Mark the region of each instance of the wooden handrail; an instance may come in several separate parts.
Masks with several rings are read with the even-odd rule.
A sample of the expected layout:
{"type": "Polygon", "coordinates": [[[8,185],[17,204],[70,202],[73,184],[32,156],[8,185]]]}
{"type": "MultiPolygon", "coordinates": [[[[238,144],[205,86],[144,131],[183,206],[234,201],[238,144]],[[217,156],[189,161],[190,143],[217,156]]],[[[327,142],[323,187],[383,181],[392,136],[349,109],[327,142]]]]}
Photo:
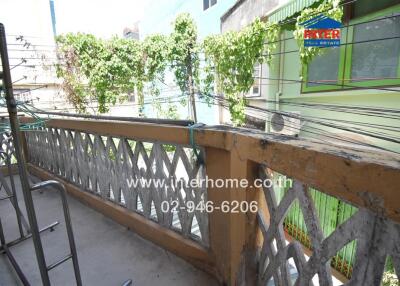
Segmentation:
{"type": "MultiPolygon", "coordinates": [[[[206,127],[195,129],[194,136],[196,144],[204,147],[219,149],[231,152],[235,152],[240,159],[265,164],[270,168],[302,182],[325,193],[349,202],[356,206],[361,206],[400,222],[400,194],[398,190],[400,183],[400,156],[387,152],[373,152],[365,150],[359,150],[303,139],[274,135],[252,130],[222,126],[206,127]]],[[[121,136],[128,138],[150,141],[159,141],[180,144],[189,145],[189,127],[115,121],[88,120],[52,119],[46,122],[46,126],[104,135],[121,136]]],[[[27,117],[19,119],[23,122],[29,122],[33,120],[27,117]]]]}

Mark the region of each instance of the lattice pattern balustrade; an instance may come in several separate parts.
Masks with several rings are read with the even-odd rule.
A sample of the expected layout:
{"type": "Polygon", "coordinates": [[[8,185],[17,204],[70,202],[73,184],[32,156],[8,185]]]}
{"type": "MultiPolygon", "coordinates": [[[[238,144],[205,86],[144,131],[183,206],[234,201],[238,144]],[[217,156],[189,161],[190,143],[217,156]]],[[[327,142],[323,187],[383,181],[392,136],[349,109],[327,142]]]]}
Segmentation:
{"type": "MultiPolygon", "coordinates": [[[[11,163],[16,163],[15,151],[13,143],[12,138],[11,132],[4,132],[0,134],[0,151],[2,151],[9,155],[10,157],[11,163]]],[[[4,157],[2,156],[0,156],[0,166],[6,165],[5,164],[4,157]]]]}
{"type": "MultiPolygon", "coordinates": [[[[333,281],[330,264],[332,258],[344,247],[353,241],[356,241],[355,261],[351,277],[344,285],[380,285],[387,257],[391,257],[395,271],[400,275],[400,224],[386,218],[381,214],[375,213],[360,207],[352,216],[341,224],[328,236],[324,236],[312,196],[308,187],[297,180],[293,180],[293,184],[285,193],[279,202],[273,187],[263,189],[269,213],[269,222],[265,213],[260,210],[257,217],[263,238],[263,242],[258,259],[258,285],[313,285],[313,281],[318,281],[320,285],[332,285],[333,281]],[[295,240],[288,241],[285,236],[283,223],[291,207],[297,201],[302,212],[311,246],[311,256],[307,257],[301,244],[295,240]]],[[[260,166],[259,175],[262,180],[270,179],[273,172],[264,166],[260,166]]]]}
{"type": "MultiPolygon", "coordinates": [[[[193,202],[196,206],[207,201],[207,193],[205,187],[190,185],[186,183],[190,180],[195,179],[199,180],[205,178],[205,170],[204,166],[197,164],[192,149],[187,146],[175,145],[159,142],[145,142],[138,140],[99,135],[56,128],[43,128],[42,130],[26,132],[26,139],[29,151],[29,161],[34,164],[61,177],[87,191],[141,214],[163,226],[179,232],[185,237],[195,239],[207,247],[209,238],[207,213],[198,208],[194,210],[186,207],[189,202],[193,202]],[[164,184],[147,186],[145,185],[153,179],[164,184]],[[178,207],[174,208],[173,200],[179,202],[178,207]],[[169,201],[169,208],[161,202],[169,201]]],[[[204,157],[204,149],[200,151],[204,157]]]]}

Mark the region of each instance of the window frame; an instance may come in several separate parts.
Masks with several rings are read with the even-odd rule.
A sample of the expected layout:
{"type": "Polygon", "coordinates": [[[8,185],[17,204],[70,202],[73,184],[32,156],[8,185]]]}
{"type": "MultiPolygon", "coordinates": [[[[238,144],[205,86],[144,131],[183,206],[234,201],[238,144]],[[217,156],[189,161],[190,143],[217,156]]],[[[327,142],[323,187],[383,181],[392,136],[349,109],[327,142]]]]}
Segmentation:
{"type": "Polygon", "coordinates": [[[203,11],[205,11],[210,8],[210,0],[203,0],[203,11]],[[205,3],[207,2],[207,8],[205,4],[205,3]]]}
{"type": "Polygon", "coordinates": [[[262,81],[263,69],[263,65],[262,63],[258,63],[254,66],[253,71],[253,75],[256,77],[252,86],[247,94],[245,94],[245,97],[250,99],[253,98],[261,97],[262,89],[262,81]],[[256,85],[258,88],[258,92],[256,93],[255,94],[253,90],[256,85]],[[256,70],[256,66],[258,69],[258,75],[255,75],[254,71],[256,70]]]}
{"type": "MultiPolygon", "coordinates": [[[[323,84],[315,86],[307,86],[308,80],[308,65],[304,65],[302,69],[303,79],[301,86],[301,91],[305,93],[308,92],[330,91],[334,91],[338,90],[343,89],[343,82],[345,65],[345,61],[346,45],[342,45],[339,47],[339,58],[338,73],[338,77],[336,82],[332,82],[332,84],[323,84]]],[[[342,28],[341,33],[342,41],[346,42],[347,34],[347,28],[342,28]]]]}
{"type": "MultiPolygon", "coordinates": [[[[352,82],[351,79],[352,64],[353,48],[354,44],[347,44],[346,47],[346,59],[344,77],[344,85],[354,86],[354,88],[361,87],[368,87],[389,86],[400,85],[400,53],[398,57],[397,75],[397,79],[384,79],[368,80],[356,82],[352,82]]],[[[371,20],[375,19],[374,18],[387,16],[391,13],[400,13],[400,5],[396,5],[367,15],[366,15],[350,21],[349,24],[352,25],[371,20]]],[[[352,43],[354,42],[354,26],[350,26],[348,29],[348,35],[352,43]]]]}
{"type": "Polygon", "coordinates": [[[338,79],[335,83],[338,86],[330,85],[307,86],[308,76],[308,65],[303,66],[302,69],[303,81],[301,85],[301,93],[328,91],[333,91],[353,89],[357,89],[365,87],[393,86],[400,85],[400,54],[397,71],[397,79],[371,80],[359,82],[351,82],[352,58],[354,35],[354,24],[364,22],[382,16],[386,16],[391,13],[400,13],[400,4],[398,5],[392,6],[349,21],[349,27],[341,28],[342,38],[340,49],[338,79]]]}
{"type": "Polygon", "coordinates": [[[218,0],[207,0],[203,0],[203,11],[206,11],[214,6],[218,3],[218,0]],[[205,1],[208,3],[208,4],[207,8],[205,8],[205,1]],[[214,3],[212,2],[214,1],[214,3]]]}

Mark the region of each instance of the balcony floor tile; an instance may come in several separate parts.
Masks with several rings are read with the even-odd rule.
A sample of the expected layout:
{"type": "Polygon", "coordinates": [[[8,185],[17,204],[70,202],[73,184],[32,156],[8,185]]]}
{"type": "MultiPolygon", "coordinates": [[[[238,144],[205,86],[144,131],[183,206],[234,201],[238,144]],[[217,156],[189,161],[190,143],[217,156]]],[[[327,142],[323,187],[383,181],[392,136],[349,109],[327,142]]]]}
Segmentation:
{"type": "MultiPolygon", "coordinates": [[[[218,285],[212,277],[165,250],[144,239],[99,213],[89,208],[73,198],[69,197],[69,204],[77,248],[83,284],[101,286],[121,285],[126,279],[133,279],[133,285],[149,286],[160,285],[218,285]]],[[[40,228],[57,220],[61,223],[53,232],[45,232],[41,235],[46,257],[47,265],[68,254],[68,246],[62,212],[62,206],[57,191],[46,190],[41,193],[35,192],[33,196],[40,228]]],[[[32,241],[28,240],[10,248],[12,252],[32,285],[41,285],[40,277],[36,262],[32,241]]],[[[18,237],[18,231],[15,213],[9,200],[0,201],[0,213],[7,242],[18,237]]],[[[69,261],[50,271],[50,278],[53,285],[74,285],[73,264],[69,261]]],[[[12,268],[7,259],[4,255],[0,255],[0,285],[19,285],[18,279],[13,272],[12,268]]],[[[16,182],[21,209],[25,213],[22,195],[18,176],[14,176],[16,182]]],[[[0,196],[4,196],[5,192],[2,188],[0,196]]]]}

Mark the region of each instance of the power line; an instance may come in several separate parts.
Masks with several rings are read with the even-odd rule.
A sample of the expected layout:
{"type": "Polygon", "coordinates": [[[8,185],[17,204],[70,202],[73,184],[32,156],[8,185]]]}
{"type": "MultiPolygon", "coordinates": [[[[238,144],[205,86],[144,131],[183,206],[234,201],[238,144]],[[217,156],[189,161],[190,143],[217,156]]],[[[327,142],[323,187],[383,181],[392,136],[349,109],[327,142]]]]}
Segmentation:
{"type": "MultiPolygon", "coordinates": [[[[264,79],[276,81],[283,81],[301,83],[310,83],[328,85],[332,86],[345,87],[355,88],[359,89],[374,90],[387,91],[396,92],[400,92],[400,90],[399,89],[395,89],[378,87],[368,87],[353,85],[343,84],[331,83],[323,81],[319,81],[313,80],[314,81],[306,80],[300,80],[292,79],[280,78],[262,77],[258,77],[256,76],[253,78],[258,79],[264,79]]],[[[370,80],[360,80],[356,82],[361,82],[368,81],[370,80]]]]}
{"type": "Polygon", "coordinates": [[[56,46],[54,45],[37,44],[25,43],[26,44],[20,43],[9,43],[6,45],[11,46],[23,46],[28,48],[31,47],[52,47],[56,48],[56,46]]]}
{"type": "MultiPolygon", "coordinates": [[[[389,136],[385,133],[383,133],[387,136],[384,136],[375,132],[366,131],[365,129],[359,129],[361,128],[356,129],[349,127],[341,125],[329,123],[319,120],[302,117],[301,118],[297,115],[291,113],[262,108],[256,106],[246,105],[247,108],[251,108],[259,111],[274,114],[280,114],[289,117],[297,119],[301,119],[307,122],[323,126],[348,132],[362,135],[394,143],[399,144],[400,140],[398,137],[393,137],[389,136]]],[[[227,102],[225,98],[217,96],[211,96],[223,101],[225,100],[227,102]]],[[[381,147],[373,145],[375,147],[381,147]]]]}
{"type": "MultiPolygon", "coordinates": [[[[177,96],[173,96],[158,98],[156,97],[150,100],[148,100],[144,101],[143,105],[147,105],[157,103],[178,103],[182,100],[178,98],[186,97],[186,95],[179,95],[177,96]],[[176,100],[171,100],[171,99],[175,99],[176,100]]],[[[139,103],[128,103],[126,104],[120,104],[110,105],[111,108],[116,107],[129,107],[140,106],[143,104],[139,103]]],[[[58,108],[53,110],[76,110],[76,108],[72,107],[66,107],[64,108],[58,108]]],[[[30,104],[28,104],[28,102],[32,102],[33,103],[33,100],[28,100],[30,101],[24,102],[29,106],[36,108],[34,105],[30,104]]],[[[94,105],[88,107],[92,108],[97,108],[100,106],[98,105],[94,105]]]]}
{"type": "Polygon", "coordinates": [[[49,85],[44,85],[42,86],[41,86],[35,88],[27,90],[29,91],[24,91],[19,93],[13,94],[17,96],[18,95],[25,93],[30,92],[44,88],[47,88],[48,86],[49,85]]]}
{"type": "Polygon", "coordinates": [[[27,76],[23,76],[23,77],[19,79],[12,82],[12,84],[16,83],[20,81],[28,79],[27,78],[27,76]]]}
{"type": "Polygon", "coordinates": [[[21,37],[22,39],[25,38],[32,38],[45,39],[49,39],[49,37],[39,36],[35,35],[31,35],[15,34],[6,34],[7,37],[17,37],[17,39],[18,41],[21,37]]]}
{"type": "Polygon", "coordinates": [[[368,111],[379,111],[395,113],[400,113],[400,109],[383,107],[379,106],[375,106],[355,105],[348,105],[338,104],[334,103],[330,104],[318,102],[293,102],[282,100],[284,101],[265,100],[268,102],[273,103],[297,105],[306,106],[310,106],[311,108],[320,107],[320,106],[325,107],[331,107],[347,109],[348,108],[363,110],[368,111]]]}
{"type": "Polygon", "coordinates": [[[20,63],[15,65],[10,68],[10,70],[12,70],[17,67],[22,65],[23,64],[27,62],[27,60],[23,58],[21,58],[21,62],[20,63]]]}
{"type": "MultiPolygon", "coordinates": [[[[389,37],[374,39],[358,41],[346,43],[341,43],[337,46],[343,46],[359,44],[368,43],[372,42],[388,40],[399,39],[400,37],[400,36],[392,36],[394,37],[389,37]]],[[[261,54],[264,56],[270,56],[286,54],[292,53],[299,52],[299,49],[295,49],[297,50],[293,50],[280,52],[268,54],[261,54]]],[[[333,49],[338,47],[318,47],[321,49],[333,49]]]]}
{"type": "MultiPolygon", "coordinates": [[[[318,128],[311,126],[305,126],[301,127],[301,131],[307,133],[311,134],[316,135],[318,136],[317,140],[325,141],[320,139],[320,136],[330,139],[334,139],[338,141],[359,146],[378,149],[381,150],[391,152],[398,154],[400,154],[400,153],[394,151],[380,146],[371,144],[358,140],[351,138],[350,138],[343,136],[339,136],[336,134],[329,133],[329,132],[323,129],[318,128]]],[[[289,126],[284,125],[293,131],[299,132],[299,127],[294,125],[295,124],[289,124],[289,126]]],[[[227,110],[228,110],[228,105],[223,103],[219,103],[227,110]]],[[[267,118],[263,118],[264,121],[271,123],[272,121],[267,118]]],[[[331,144],[331,141],[326,142],[331,144]]],[[[293,137],[290,138],[294,139],[293,137]]]]}

